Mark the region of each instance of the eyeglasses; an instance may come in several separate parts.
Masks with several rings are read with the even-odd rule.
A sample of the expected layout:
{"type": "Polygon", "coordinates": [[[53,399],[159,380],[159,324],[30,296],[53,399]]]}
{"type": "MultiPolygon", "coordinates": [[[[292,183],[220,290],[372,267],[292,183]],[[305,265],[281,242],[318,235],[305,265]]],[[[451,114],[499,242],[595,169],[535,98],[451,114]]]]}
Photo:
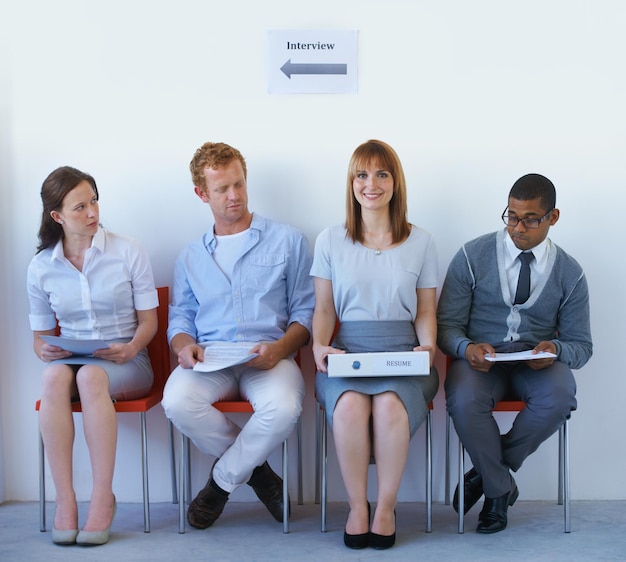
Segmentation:
{"type": "Polygon", "coordinates": [[[553,209],[551,210],[542,217],[540,218],[521,218],[507,214],[508,206],[503,213],[501,217],[505,225],[511,227],[515,227],[521,222],[525,228],[530,229],[537,229],[543,221],[547,219],[551,214],[555,210],[553,209]]]}

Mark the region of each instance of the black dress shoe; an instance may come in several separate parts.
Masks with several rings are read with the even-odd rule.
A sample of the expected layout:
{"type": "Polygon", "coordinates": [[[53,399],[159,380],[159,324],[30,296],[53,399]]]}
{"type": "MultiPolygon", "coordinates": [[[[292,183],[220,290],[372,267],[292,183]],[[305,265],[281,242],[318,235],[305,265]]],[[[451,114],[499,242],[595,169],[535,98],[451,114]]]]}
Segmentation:
{"type": "Polygon", "coordinates": [[[187,516],[187,520],[191,526],[200,529],[205,529],[211,526],[221,514],[230,494],[219,488],[211,476],[205,487],[201,490],[191,503],[188,509],[187,516]]]}
{"type": "MultiPolygon", "coordinates": [[[[283,522],[283,481],[270,467],[267,461],[262,466],[255,468],[248,483],[253,489],[258,497],[266,507],[273,517],[279,522],[283,522]]],[[[290,503],[287,509],[290,515],[290,503]]]]}
{"type": "MultiPolygon", "coordinates": [[[[369,535],[369,546],[377,550],[382,550],[390,548],[395,544],[396,535],[395,531],[392,535],[380,535],[376,533],[370,532],[369,535]]],[[[394,521],[396,514],[394,509],[394,511],[394,521]]]]}
{"type": "Polygon", "coordinates": [[[497,498],[485,498],[485,502],[482,510],[479,515],[479,522],[476,531],[483,534],[491,534],[505,529],[507,525],[507,513],[508,507],[513,505],[518,497],[519,493],[517,486],[513,479],[511,491],[497,498]]]}
{"type": "MultiPolygon", "coordinates": [[[[483,495],[482,478],[473,467],[464,476],[464,514],[466,514],[477,502],[483,495]]],[[[457,484],[453,499],[453,508],[458,514],[459,504],[459,487],[457,484]]]]}
{"type": "MultiPolygon", "coordinates": [[[[365,533],[359,534],[349,534],[344,531],[344,543],[348,548],[355,549],[361,549],[366,548],[369,544],[369,531],[365,533]]],[[[368,501],[368,529],[369,527],[369,521],[371,517],[371,507],[368,501]]]]}

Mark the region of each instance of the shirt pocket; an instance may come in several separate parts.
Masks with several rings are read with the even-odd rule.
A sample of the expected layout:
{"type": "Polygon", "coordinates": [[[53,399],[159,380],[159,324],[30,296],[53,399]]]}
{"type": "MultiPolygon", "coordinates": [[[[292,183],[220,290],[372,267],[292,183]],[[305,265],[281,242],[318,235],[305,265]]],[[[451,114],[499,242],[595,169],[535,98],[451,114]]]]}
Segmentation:
{"type": "Polygon", "coordinates": [[[287,261],[285,254],[262,254],[249,257],[249,268],[246,276],[249,283],[257,287],[271,288],[275,287],[286,279],[285,269],[287,261]]]}

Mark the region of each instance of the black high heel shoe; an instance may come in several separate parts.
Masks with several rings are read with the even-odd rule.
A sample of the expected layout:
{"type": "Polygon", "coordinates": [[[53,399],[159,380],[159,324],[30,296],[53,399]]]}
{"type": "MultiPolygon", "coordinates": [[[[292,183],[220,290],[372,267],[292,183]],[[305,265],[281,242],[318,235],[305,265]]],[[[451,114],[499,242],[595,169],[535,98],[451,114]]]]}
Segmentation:
{"type": "MultiPolygon", "coordinates": [[[[395,532],[391,535],[380,535],[376,533],[370,532],[369,535],[369,546],[373,548],[378,550],[382,550],[390,548],[395,544],[396,536],[395,532]]],[[[394,509],[394,522],[396,518],[396,512],[394,509]]]]}
{"type": "MultiPolygon", "coordinates": [[[[365,533],[352,535],[344,531],[344,543],[348,548],[355,549],[361,549],[366,548],[369,544],[369,539],[370,535],[369,531],[365,533]]],[[[371,507],[368,501],[368,528],[371,515],[371,507]]]]}

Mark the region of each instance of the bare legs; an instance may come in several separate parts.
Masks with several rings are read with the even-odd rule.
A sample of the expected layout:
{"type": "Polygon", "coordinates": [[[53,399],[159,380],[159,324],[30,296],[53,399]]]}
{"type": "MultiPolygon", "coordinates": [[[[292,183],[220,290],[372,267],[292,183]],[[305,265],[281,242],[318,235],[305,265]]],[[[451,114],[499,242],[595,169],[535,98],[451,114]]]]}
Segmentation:
{"type": "Polygon", "coordinates": [[[76,499],[72,481],[72,449],[74,438],[74,425],[71,410],[71,398],[78,388],[82,404],[84,432],[90,455],[93,477],[93,488],[87,521],[83,529],[87,531],[98,531],[107,528],[111,523],[113,516],[113,501],[112,483],[117,437],[117,419],[109,393],[109,380],[103,369],[92,365],[81,366],[74,380],[73,369],[67,365],[53,364],[44,371],[42,400],[39,415],[41,431],[57,495],[57,507],[54,524],[55,528],[61,530],[78,528],[76,499]]]}
{"type": "Polygon", "coordinates": [[[398,492],[408,455],[410,436],[408,416],[403,404],[396,394],[392,392],[387,392],[373,397],[374,454],[378,479],[378,490],[377,505],[372,524],[372,532],[382,535],[392,535],[395,531],[395,510],[398,492]]]}
{"type": "Polygon", "coordinates": [[[345,392],[337,401],[333,415],[333,433],[338,460],[350,506],[350,511],[346,525],[345,532],[352,536],[369,532],[369,521],[367,503],[367,475],[370,456],[370,433],[369,422],[372,406],[372,401],[370,396],[354,392],[345,392]]]}
{"type": "Polygon", "coordinates": [[[66,365],[55,364],[46,368],[43,375],[43,390],[39,416],[40,429],[56,490],[56,508],[54,523],[55,529],[66,530],[78,529],[78,514],[75,495],[72,480],[72,449],[74,437],[74,425],[71,410],[71,396],[75,388],[73,370],[66,365]]]}
{"type": "Polygon", "coordinates": [[[350,505],[350,512],[346,526],[346,533],[359,534],[368,532],[369,528],[367,501],[367,480],[369,461],[371,453],[370,415],[373,419],[373,438],[378,484],[377,505],[371,528],[372,532],[382,535],[392,535],[395,531],[395,518],[394,511],[397,500],[397,495],[408,454],[410,436],[408,418],[404,405],[395,393],[387,392],[374,396],[370,396],[355,392],[346,392],[338,399],[333,415],[333,433],[339,464],[350,505]]]}

